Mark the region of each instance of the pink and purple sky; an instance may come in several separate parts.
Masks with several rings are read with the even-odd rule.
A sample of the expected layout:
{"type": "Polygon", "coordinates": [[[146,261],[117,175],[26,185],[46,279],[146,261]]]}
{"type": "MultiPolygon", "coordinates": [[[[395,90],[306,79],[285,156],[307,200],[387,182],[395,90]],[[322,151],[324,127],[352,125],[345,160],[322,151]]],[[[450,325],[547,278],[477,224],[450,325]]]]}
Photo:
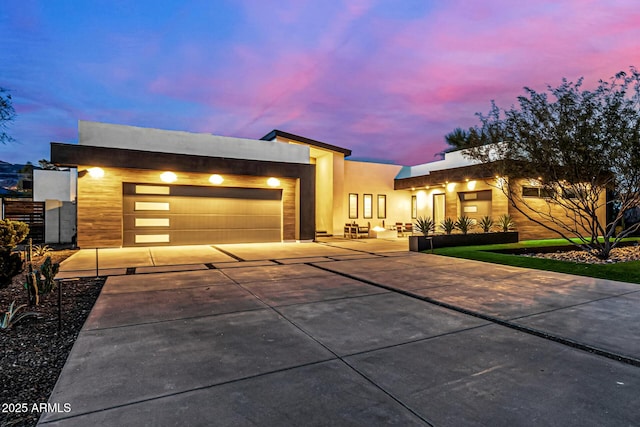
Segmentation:
{"type": "Polygon", "coordinates": [[[352,158],[384,161],[410,165],[436,160],[435,154],[447,148],[443,136],[455,128],[478,124],[475,112],[487,112],[492,98],[503,108],[512,105],[525,85],[538,90],[583,76],[587,87],[633,65],[640,67],[640,3],[636,0],[556,0],[552,1],[474,0],[228,0],[135,0],[72,1],[68,0],[3,0],[0,9],[0,87],[10,89],[18,116],[8,131],[18,142],[0,146],[0,160],[17,163],[49,158],[49,142],[76,142],[78,119],[259,139],[274,128],[354,150],[352,158]]]}

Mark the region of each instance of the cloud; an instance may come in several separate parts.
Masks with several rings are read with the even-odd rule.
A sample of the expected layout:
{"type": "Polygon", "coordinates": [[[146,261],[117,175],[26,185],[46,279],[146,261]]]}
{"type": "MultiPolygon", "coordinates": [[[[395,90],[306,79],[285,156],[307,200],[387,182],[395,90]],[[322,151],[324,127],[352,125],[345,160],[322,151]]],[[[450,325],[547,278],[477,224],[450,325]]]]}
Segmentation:
{"type": "Polygon", "coordinates": [[[77,119],[82,119],[255,138],[276,128],[352,149],[356,157],[379,158],[409,165],[434,160],[434,154],[445,148],[444,135],[456,127],[466,127],[478,123],[474,113],[487,111],[493,98],[501,107],[513,104],[525,85],[543,91],[547,84],[558,85],[565,76],[573,81],[583,75],[588,86],[634,64],[640,67],[640,10],[633,0],[618,0],[513,2],[508,0],[427,2],[421,1],[386,2],[370,0],[313,2],[243,0],[239,2],[177,2],[160,9],[144,2],[113,11],[87,3],[78,8],[61,10],[31,2],[24,9],[14,6],[0,25],[0,35],[7,36],[11,48],[0,52],[0,60],[7,65],[0,82],[14,90],[20,121],[14,128],[27,147],[41,146],[43,139],[75,138],[77,119]]]}

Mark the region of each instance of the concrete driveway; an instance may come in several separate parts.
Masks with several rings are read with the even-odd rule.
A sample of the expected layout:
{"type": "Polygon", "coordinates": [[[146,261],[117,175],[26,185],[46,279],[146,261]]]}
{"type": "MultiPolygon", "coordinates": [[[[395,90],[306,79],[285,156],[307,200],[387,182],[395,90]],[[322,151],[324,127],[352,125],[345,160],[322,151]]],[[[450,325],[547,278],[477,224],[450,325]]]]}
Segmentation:
{"type": "Polygon", "coordinates": [[[109,277],[101,295],[77,341],[49,401],[71,404],[72,412],[43,414],[42,425],[367,425],[507,426],[522,425],[637,425],[640,390],[639,304],[640,286],[406,252],[394,243],[334,240],[325,244],[227,245],[214,248],[214,256],[200,250],[197,260],[166,254],[177,264],[120,265],[125,273],[109,277]]]}

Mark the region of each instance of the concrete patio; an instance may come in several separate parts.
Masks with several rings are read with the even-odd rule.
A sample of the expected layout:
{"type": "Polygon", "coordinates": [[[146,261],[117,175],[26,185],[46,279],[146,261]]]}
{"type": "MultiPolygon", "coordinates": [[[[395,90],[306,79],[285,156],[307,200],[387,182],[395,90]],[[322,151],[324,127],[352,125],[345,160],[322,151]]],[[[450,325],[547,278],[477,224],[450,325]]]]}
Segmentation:
{"type": "MultiPolygon", "coordinates": [[[[440,426],[483,425],[636,425],[640,378],[640,311],[640,285],[608,281],[407,252],[396,241],[333,241],[321,243],[245,245],[167,249],[100,255],[100,269],[119,271],[108,280],[73,349],[49,402],[71,404],[72,412],[43,414],[40,424],[55,426],[116,425],[436,425],[440,426]],[[600,355],[579,349],[579,345],[600,350],[600,355]]],[[[62,274],[69,276],[95,269],[95,259],[81,253],[64,264],[62,274]]]]}

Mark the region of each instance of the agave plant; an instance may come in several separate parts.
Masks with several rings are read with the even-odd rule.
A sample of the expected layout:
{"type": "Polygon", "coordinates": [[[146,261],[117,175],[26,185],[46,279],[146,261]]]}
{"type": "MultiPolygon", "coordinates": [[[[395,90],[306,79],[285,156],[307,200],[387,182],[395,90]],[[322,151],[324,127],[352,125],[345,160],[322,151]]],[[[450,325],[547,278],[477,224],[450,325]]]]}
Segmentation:
{"type": "Polygon", "coordinates": [[[0,329],[7,329],[11,327],[20,321],[26,318],[31,317],[36,317],[39,315],[34,312],[24,312],[19,314],[17,313],[27,305],[23,304],[16,307],[14,300],[10,305],[8,311],[4,313],[3,319],[0,323],[0,329]]]}
{"type": "Polygon", "coordinates": [[[504,232],[507,232],[515,229],[515,224],[512,219],[510,215],[506,214],[504,214],[498,218],[497,223],[498,227],[504,232]]]}
{"type": "Polygon", "coordinates": [[[425,236],[427,236],[435,230],[435,223],[431,217],[418,217],[415,222],[414,226],[417,231],[425,236]]]}
{"type": "Polygon", "coordinates": [[[47,245],[34,245],[33,248],[33,255],[38,256],[44,256],[44,255],[53,250],[47,245]]]}
{"type": "Polygon", "coordinates": [[[464,214],[463,216],[459,217],[457,221],[455,223],[455,228],[456,228],[466,235],[470,229],[472,229],[475,225],[475,221],[464,214]]]}
{"type": "Polygon", "coordinates": [[[455,223],[451,218],[447,217],[446,219],[441,222],[439,226],[441,230],[442,230],[446,233],[444,234],[450,235],[455,228],[456,227],[455,223]]]}
{"type": "Polygon", "coordinates": [[[493,219],[489,216],[485,216],[480,220],[479,225],[482,229],[484,233],[486,233],[490,232],[492,227],[493,227],[494,223],[493,219]]]}

